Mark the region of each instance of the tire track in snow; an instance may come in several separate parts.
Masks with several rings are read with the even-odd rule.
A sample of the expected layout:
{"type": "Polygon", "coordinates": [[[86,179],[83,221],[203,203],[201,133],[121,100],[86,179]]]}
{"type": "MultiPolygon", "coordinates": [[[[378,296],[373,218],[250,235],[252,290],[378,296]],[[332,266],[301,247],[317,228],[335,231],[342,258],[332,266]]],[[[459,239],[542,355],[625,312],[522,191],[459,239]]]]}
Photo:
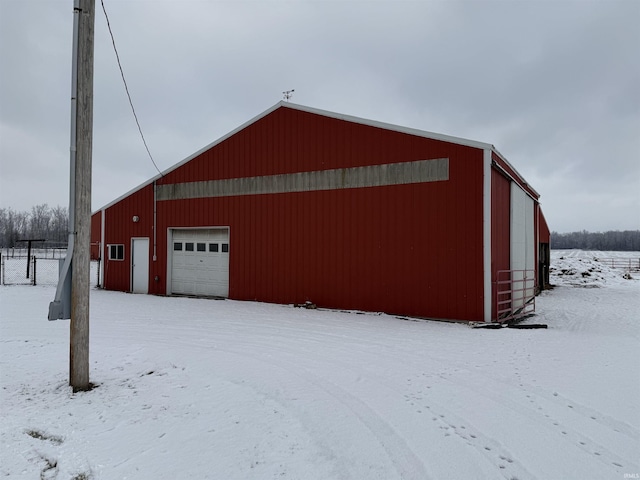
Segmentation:
{"type": "MultiPolygon", "coordinates": [[[[323,379],[308,369],[300,366],[296,367],[292,362],[278,362],[268,353],[268,349],[273,349],[274,345],[265,341],[237,343],[239,349],[232,349],[227,346],[222,347],[218,344],[214,347],[216,351],[253,359],[257,364],[268,364],[300,379],[306,384],[310,384],[322,391],[347,408],[362,425],[369,430],[386,453],[394,468],[403,480],[432,480],[423,463],[415,454],[400,434],[387,422],[364,402],[336,384],[323,379]],[[249,353],[256,350],[263,351],[265,355],[258,355],[249,353]]],[[[212,348],[211,343],[193,343],[174,338],[168,340],[164,339],[157,342],[154,338],[155,343],[174,347],[178,345],[191,348],[212,348]]],[[[286,352],[299,358],[302,354],[297,351],[286,352]]],[[[336,368],[345,369],[345,364],[335,363],[336,368]]],[[[273,401],[278,401],[285,407],[289,406],[275,397],[273,401]]],[[[323,446],[327,449],[332,449],[327,445],[323,446]]],[[[278,355],[284,355],[281,350],[278,355]]],[[[326,363],[331,360],[323,359],[326,363]]]]}
{"type": "MultiPolygon", "coordinates": [[[[394,467],[403,479],[429,480],[431,478],[427,472],[423,463],[415,454],[402,436],[387,422],[364,402],[336,384],[323,379],[308,369],[298,366],[298,370],[304,369],[304,374],[293,370],[296,365],[292,362],[278,362],[267,352],[275,348],[268,337],[246,341],[236,338],[235,345],[239,348],[233,349],[223,345],[219,338],[199,338],[197,343],[182,340],[178,338],[164,338],[154,338],[154,343],[175,347],[179,345],[190,348],[214,348],[219,352],[224,352],[255,360],[259,364],[269,364],[296,376],[306,383],[311,384],[325,392],[348,409],[358,421],[370,431],[387,454],[394,467]],[[253,351],[263,351],[263,355],[252,354],[253,351]]],[[[299,358],[305,354],[301,351],[292,350],[288,352],[277,351],[279,355],[289,354],[299,358]]],[[[334,362],[336,369],[346,369],[345,364],[334,362]]],[[[324,358],[322,362],[327,363],[331,360],[324,358]]],[[[388,383],[388,379],[384,378],[384,384],[388,383]]]]}
{"type": "MultiPolygon", "coordinates": [[[[422,463],[409,449],[407,444],[392,427],[362,401],[334,383],[323,380],[305,368],[305,375],[294,373],[306,382],[310,383],[324,391],[349,408],[354,415],[376,436],[403,479],[428,479],[422,463]],[[393,448],[389,448],[388,439],[393,439],[393,448]],[[403,457],[401,462],[396,461],[397,457],[403,457]],[[408,469],[405,465],[412,465],[408,469]]],[[[503,478],[510,480],[534,480],[535,478],[507,449],[496,440],[478,430],[466,419],[454,414],[438,404],[434,407],[427,405],[423,406],[433,414],[432,420],[437,421],[439,429],[443,430],[444,436],[449,436],[452,432],[467,445],[472,447],[491,463],[503,478]],[[458,428],[452,422],[458,423],[458,428]]],[[[401,391],[401,385],[397,384],[394,389],[389,383],[394,383],[392,378],[380,376],[374,373],[358,370],[357,375],[365,374],[367,378],[395,392],[401,391]]],[[[274,364],[291,374],[291,363],[278,363],[268,360],[269,364],[274,364]]],[[[334,361],[336,368],[346,369],[345,365],[334,361]]],[[[227,352],[244,355],[240,352],[232,352],[227,349],[222,349],[227,352]]],[[[398,360],[392,356],[388,355],[389,360],[398,360]]],[[[416,397],[412,399],[420,402],[421,398],[416,397]]],[[[260,361],[264,359],[251,356],[260,361]]],[[[417,413],[422,413],[418,408],[417,413]]],[[[268,345],[262,344],[262,348],[268,345]]],[[[411,398],[405,395],[405,399],[411,398]]],[[[329,358],[324,360],[330,362],[329,358]]]]}
{"type": "Polygon", "coordinates": [[[376,440],[385,451],[394,468],[403,480],[431,480],[432,478],[427,472],[423,463],[415,454],[402,436],[387,422],[364,402],[333,382],[322,378],[305,367],[296,367],[304,372],[294,371],[291,363],[277,362],[273,360],[249,354],[245,351],[236,351],[225,348],[219,350],[229,353],[252,358],[260,363],[266,363],[284,371],[289,375],[293,374],[304,382],[311,385],[322,391],[347,408],[354,417],[372,433],[376,440]]]}
{"type": "MultiPolygon", "coordinates": [[[[275,347],[266,338],[259,341],[237,343],[238,349],[216,346],[216,350],[246,358],[251,358],[259,363],[266,363],[298,377],[307,384],[311,384],[330,395],[350,410],[353,414],[376,438],[387,454],[402,479],[428,480],[429,477],[421,460],[413,454],[408,445],[388,423],[356,397],[334,384],[322,379],[308,369],[298,366],[298,370],[303,370],[304,374],[292,370],[293,362],[276,362],[268,352],[275,347]],[[251,354],[252,351],[263,351],[264,355],[251,354]]],[[[467,438],[456,436],[480,453],[506,479],[527,480],[536,478],[521,464],[496,440],[472,427],[467,427],[474,432],[467,438]]],[[[363,374],[390,389],[394,382],[392,378],[377,375],[373,372],[358,370],[358,374],[363,374]]],[[[407,367],[407,358],[415,357],[415,361],[408,362],[419,367],[419,371],[424,371],[424,357],[408,352],[403,352],[403,365],[407,367]]],[[[462,426],[470,426],[468,419],[455,415],[438,403],[435,407],[439,412],[445,412],[449,418],[455,418],[455,422],[462,426]]],[[[443,371],[451,368],[450,364],[434,358],[429,360],[440,366],[436,370],[443,371]]],[[[391,361],[398,362],[397,354],[385,353],[378,349],[374,355],[378,356],[383,355],[391,361]]],[[[328,357],[322,362],[334,364],[336,369],[349,369],[343,363],[333,362],[328,357]]],[[[291,355],[295,358],[300,358],[301,352],[294,350],[288,352],[278,351],[279,356],[284,354],[291,355]]],[[[183,346],[204,347],[204,345],[195,345],[185,341],[183,346]]],[[[443,422],[436,427],[453,428],[449,424],[443,422]]],[[[402,390],[403,384],[395,384],[395,391],[402,390]]],[[[184,343],[178,340],[166,343],[173,344],[184,343]]],[[[373,354],[366,350],[360,353],[373,354]]],[[[387,346],[380,343],[379,347],[387,346]]],[[[445,376],[439,376],[445,381],[445,376]]]]}
{"type": "Polygon", "coordinates": [[[413,452],[406,442],[391,425],[369,407],[361,400],[335,384],[314,376],[315,380],[310,382],[322,389],[348,408],[376,437],[386,452],[402,479],[427,480],[431,478],[427,473],[423,463],[413,452]]]}

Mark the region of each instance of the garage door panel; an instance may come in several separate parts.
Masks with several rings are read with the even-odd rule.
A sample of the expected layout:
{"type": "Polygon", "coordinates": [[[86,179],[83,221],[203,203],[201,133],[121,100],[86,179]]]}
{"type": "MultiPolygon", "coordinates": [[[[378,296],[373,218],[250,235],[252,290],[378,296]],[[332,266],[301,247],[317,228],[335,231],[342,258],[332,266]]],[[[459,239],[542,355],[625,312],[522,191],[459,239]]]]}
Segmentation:
{"type": "Polygon", "coordinates": [[[172,285],[171,292],[175,294],[184,294],[200,296],[217,296],[228,297],[229,259],[228,249],[229,241],[229,230],[220,229],[182,230],[173,230],[172,285]]]}
{"type": "Polygon", "coordinates": [[[512,280],[518,282],[515,288],[525,288],[512,300],[515,308],[523,306],[525,302],[535,295],[534,284],[529,281],[525,281],[525,271],[534,271],[534,251],[535,247],[534,224],[533,220],[534,202],[518,185],[512,182],[511,187],[511,221],[510,236],[511,240],[510,251],[510,259],[512,274],[512,280]]]}

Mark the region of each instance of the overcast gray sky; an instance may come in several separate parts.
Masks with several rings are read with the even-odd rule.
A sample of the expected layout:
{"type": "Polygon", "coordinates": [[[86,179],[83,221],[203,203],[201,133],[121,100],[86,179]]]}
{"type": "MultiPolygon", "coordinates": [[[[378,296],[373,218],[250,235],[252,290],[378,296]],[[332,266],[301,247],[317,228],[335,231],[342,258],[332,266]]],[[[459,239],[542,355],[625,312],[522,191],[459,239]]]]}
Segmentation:
{"type": "MultiPolygon", "coordinates": [[[[151,152],[162,171],[280,101],[284,90],[295,89],[294,103],[394,124],[492,143],[541,194],[541,202],[552,231],[640,229],[640,1],[482,1],[322,1],[168,1],[104,0],[133,101],[151,152]]],[[[24,211],[39,203],[68,206],[70,97],[73,0],[0,0],[0,206],[24,211]]],[[[155,175],[129,108],[99,0],[96,4],[93,165],[93,211],[155,175]]]]}

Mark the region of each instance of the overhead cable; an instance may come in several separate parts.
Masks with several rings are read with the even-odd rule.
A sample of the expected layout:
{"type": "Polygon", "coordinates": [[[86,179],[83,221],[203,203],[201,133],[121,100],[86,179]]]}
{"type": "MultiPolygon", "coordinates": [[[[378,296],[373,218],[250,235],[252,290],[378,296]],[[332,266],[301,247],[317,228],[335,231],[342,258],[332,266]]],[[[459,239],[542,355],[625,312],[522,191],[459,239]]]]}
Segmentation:
{"type": "Polygon", "coordinates": [[[136,123],[141,137],[149,157],[154,166],[162,177],[162,173],[155,162],[147,144],[138,119],[129,91],[116,46],[114,37],[103,0],[101,0],[102,9],[104,13],[109,33],[111,37],[113,47],[125,89],[133,114],[136,123]]]}

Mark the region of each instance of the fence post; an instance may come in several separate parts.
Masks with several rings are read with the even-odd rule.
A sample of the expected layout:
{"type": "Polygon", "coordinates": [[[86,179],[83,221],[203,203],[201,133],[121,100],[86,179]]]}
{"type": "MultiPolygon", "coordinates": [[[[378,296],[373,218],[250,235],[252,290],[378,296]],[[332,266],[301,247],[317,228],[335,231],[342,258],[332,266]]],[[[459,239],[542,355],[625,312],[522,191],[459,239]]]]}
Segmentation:
{"type": "Polygon", "coordinates": [[[34,254],[33,259],[33,286],[36,286],[36,277],[37,279],[36,270],[36,257],[34,254]]]}
{"type": "Polygon", "coordinates": [[[4,267],[4,260],[5,256],[0,253],[0,280],[2,285],[4,285],[5,284],[4,279],[5,268],[4,267]]]}

